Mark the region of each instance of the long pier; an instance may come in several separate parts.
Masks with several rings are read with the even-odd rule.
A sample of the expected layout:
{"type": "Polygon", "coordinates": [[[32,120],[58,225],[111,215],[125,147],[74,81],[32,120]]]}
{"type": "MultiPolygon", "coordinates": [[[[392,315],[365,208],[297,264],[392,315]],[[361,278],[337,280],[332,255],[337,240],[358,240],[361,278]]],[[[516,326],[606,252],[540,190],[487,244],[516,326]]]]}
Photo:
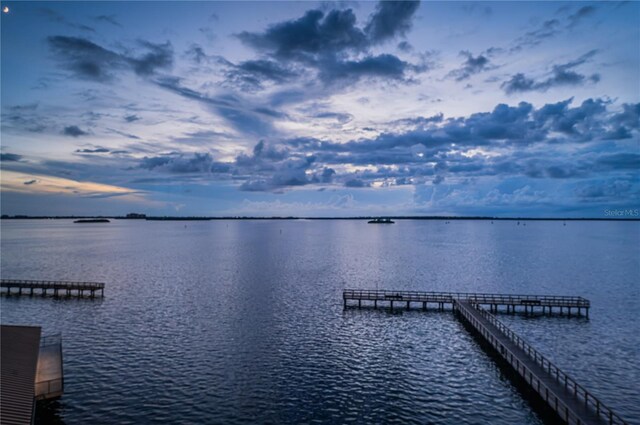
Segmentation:
{"type": "Polygon", "coordinates": [[[528,313],[540,312],[544,314],[551,314],[555,312],[562,314],[567,313],[570,317],[574,311],[578,315],[589,316],[590,301],[582,297],[572,296],[500,294],[448,292],[403,291],[346,289],[343,292],[343,302],[345,308],[356,305],[352,303],[357,300],[357,307],[371,305],[375,308],[386,305],[393,309],[395,305],[404,305],[407,310],[417,304],[425,311],[430,304],[441,310],[448,308],[453,310],[455,301],[469,301],[476,304],[488,306],[489,310],[496,313],[500,311],[508,313],[514,313],[519,310],[528,313]]]}
{"type": "Polygon", "coordinates": [[[343,302],[344,308],[371,306],[375,308],[387,306],[393,311],[395,302],[408,310],[417,305],[425,311],[432,304],[441,311],[448,307],[481,338],[488,343],[491,348],[554,413],[561,422],[570,425],[629,425],[625,421],[597,398],[500,321],[491,313],[504,312],[515,313],[517,308],[526,313],[537,311],[551,314],[554,308],[562,314],[565,310],[569,316],[574,308],[579,316],[583,313],[588,317],[590,301],[582,297],[566,296],[529,295],[403,291],[344,289],[343,294],[343,302]],[[488,310],[481,306],[488,306],[488,310]]]}
{"type": "Polygon", "coordinates": [[[475,303],[465,300],[455,300],[454,305],[454,311],[493,347],[496,353],[512,367],[517,373],[546,403],[564,422],[571,425],[592,424],[626,424],[626,422],[600,401],[587,390],[536,350],[523,339],[501,322],[493,315],[475,303]]]}
{"type": "Polygon", "coordinates": [[[60,281],[26,280],[6,279],[0,279],[0,288],[6,289],[7,296],[18,295],[30,295],[39,294],[43,296],[52,293],[54,297],[58,297],[63,292],[67,297],[74,296],[81,298],[87,293],[90,298],[95,298],[97,293],[104,298],[104,290],[105,284],[100,282],[82,282],[60,281]],[[12,293],[12,289],[18,291],[12,293]]]}

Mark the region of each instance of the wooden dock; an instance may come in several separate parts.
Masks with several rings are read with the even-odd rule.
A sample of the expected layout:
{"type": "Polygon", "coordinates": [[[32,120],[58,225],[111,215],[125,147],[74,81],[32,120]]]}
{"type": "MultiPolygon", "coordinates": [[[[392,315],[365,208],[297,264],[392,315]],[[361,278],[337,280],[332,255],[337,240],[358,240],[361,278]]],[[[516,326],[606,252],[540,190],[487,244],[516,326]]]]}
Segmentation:
{"type": "Polygon", "coordinates": [[[588,316],[590,301],[582,297],[570,296],[496,294],[447,292],[431,292],[345,289],[343,293],[343,308],[364,307],[387,307],[393,310],[394,304],[409,310],[416,306],[425,310],[431,305],[440,310],[451,309],[472,331],[489,344],[493,352],[515,371],[517,376],[554,412],[560,422],[570,425],[627,425],[627,423],[586,389],[552,363],[529,344],[496,318],[493,313],[522,311],[528,314],[538,312],[551,314],[555,312],[571,315],[574,310],[579,315],[588,316]]]}
{"type": "Polygon", "coordinates": [[[61,335],[57,335],[45,336],[40,339],[39,353],[35,381],[35,399],[40,400],[53,399],[61,397],[64,391],[64,380],[62,350],[62,340],[61,335]]]}
{"type": "Polygon", "coordinates": [[[447,308],[453,310],[455,301],[467,301],[477,304],[487,306],[491,312],[500,312],[513,313],[520,311],[529,314],[535,313],[550,314],[556,313],[572,315],[574,313],[588,317],[590,305],[590,301],[582,297],[570,296],[499,294],[447,292],[402,291],[346,289],[343,292],[343,299],[344,307],[356,307],[371,306],[375,308],[387,306],[393,310],[396,305],[404,306],[407,310],[417,306],[425,310],[431,305],[441,310],[447,308]]]}
{"type": "Polygon", "coordinates": [[[0,279],[0,288],[6,289],[6,296],[21,295],[40,295],[45,296],[52,293],[55,298],[63,294],[69,297],[73,296],[81,298],[87,295],[91,298],[95,298],[98,293],[100,297],[104,297],[104,290],[105,284],[98,282],[81,282],[59,281],[26,280],[6,279],[0,279]]]}
{"type": "Polygon", "coordinates": [[[565,423],[572,425],[609,424],[617,424],[626,425],[627,423],[588,391],[546,358],[489,312],[476,303],[466,300],[455,300],[453,308],[457,315],[472,327],[495,351],[546,403],[558,416],[565,423]]]}

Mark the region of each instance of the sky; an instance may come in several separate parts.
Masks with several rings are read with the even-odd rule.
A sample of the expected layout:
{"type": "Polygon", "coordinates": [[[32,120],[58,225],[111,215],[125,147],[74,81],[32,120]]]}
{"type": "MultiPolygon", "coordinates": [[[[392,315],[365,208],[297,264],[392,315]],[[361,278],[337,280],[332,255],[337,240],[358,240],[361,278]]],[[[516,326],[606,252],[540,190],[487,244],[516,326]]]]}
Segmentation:
{"type": "Polygon", "coordinates": [[[629,216],[640,209],[640,2],[55,2],[1,2],[1,174],[0,207],[2,214],[55,215],[122,215],[130,212],[174,216],[292,216],[435,215],[520,217],[588,217],[629,216]]]}

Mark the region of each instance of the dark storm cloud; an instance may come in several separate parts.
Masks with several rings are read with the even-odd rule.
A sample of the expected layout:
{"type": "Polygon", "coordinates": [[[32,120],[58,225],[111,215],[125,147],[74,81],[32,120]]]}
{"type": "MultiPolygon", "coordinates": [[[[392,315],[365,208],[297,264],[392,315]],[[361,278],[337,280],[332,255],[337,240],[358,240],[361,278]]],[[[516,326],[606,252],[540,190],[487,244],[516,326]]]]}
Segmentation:
{"type": "Polygon", "coordinates": [[[501,88],[508,94],[531,91],[539,91],[544,92],[554,87],[561,86],[582,85],[590,82],[597,83],[600,79],[599,74],[594,74],[587,76],[574,71],[573,68],[580,66],[590,60],[598,51],[593,50],[572,61],[559,65],[552,66],[551,76],[546,79],[537,81],[520,73],[513,75],[509,80],[502,83],[501,88]]]}
{"type": "Polygon", "coordinates": [[[67,126],[63,128],[62,134],[67,135],[65,136],[78,137],[88,135],[89,133],[81,129],[77,126],[73,125],[69,126],[67,126]]]}
{"type": "Polygon", "coordinates": [[[98,45],[84,38],[61,36],[49,36],[47,40],[51,49],[63,66],[81,78],[105,82],[113,79],[116,71],[128,69],[141,76],[147,76],[155,73],[157,69],[167,69],[173,64],[173,49],[171,43],[157,44],[142,40],[137,43],[148,52],[139,57],[118,53],[98,45]]]}
{"type": "Polygon", "coordinates": [[[534,117],[539,125],[545,129],[570,135],[577,141],[584,141],[603,135],[606,123],[602,118],[606,111],[607,102],[600,99],[586,99],[579,107],[573,108],[568,107],[573,100],[571,99],[553,104],[548,104],[534,112],[534,117]]]}
{"type": "Polygon", "coordinates": [[[298,58],[327,52],[334,53],[347,50],[358,51],[366,49],[369,43],[363,31],[355,26],[357,18],[351,9],[345,10],[332,10],[326,15],[320,10],[308,10],[304,16],[298,19],[284,22],[270,26],[263,34],[244,32],[237,34],[238,38],[246,44],[260,50],[272,53],[276,56],[282,58],[298,58]]]}
{"type": "Polygon", "coordinates": [[[10,153],[1,153],[0,156],[0,161],[5,162],[16,162],[21,161],[23,157],[21,155],[10,153]]]}
{"type": "Polygon", "coordinates": [[[492,68],[490,65],[490,61],[488,57],[481,54],[475,57],[468,51],[461,51],[459,55],[466,57],[466,59],[460,68],[450,71],[448,76],[453,78],[457,81],[462,81],[467,79],[473,75],[492,68]]]}
{"type": "Polygon", "coordinates": [[[426,64],[412,65],[391,54],[385,53],[374,55],[370,53],[370,48],[388,39],[404,35],[411,27],[411,21],[419,2],[381,2],[363,30],[357,26],[356,17],[351,9],[341,10],[332,10],[325,14],[322,10],[309,10],[300,18],[271,25],[262,33],[244,31],[236,35],[242,42],[264,54],[271,61],[259,60],[240,64],[234,68],[230,75],[232,80],[239,75],[248,83],[260,88],[262,82],[268,80],[278,83],[287,82],[298,75],[315,71],[324,84],[338,87],[342,85],[355,83],[364,78],[410,82],[407,72],[420,73],[430,68],[426,64]],[[295,71],[293,67],[301,67],[308,72],[295,71]],[[247,70],[250,65],[253,69],[247,70]]]}
{"type": "Polygon", "coordinates": [[[376,56],[368,56],[360,60],[335,61],[331,60],[324,62],[320,70],[320,77],[327,83],[337,80],[346,80],[357,81],[363,78],[372,77],[378,77],[386,79],[403,81],[405,79],[407,70],[412,66],[406,62],[401,60],[396,56],[388,54],[383,54],[376,56]]]}
{"type": "Polygon", "coordinates": [[[413,16],[418,8],[420,3],[419,1],[381,1],[376,5],[376,10],[365,27],[365,31],[372,43],[382,42],[399,36],[403,36],[411,29],[413,16]]]}

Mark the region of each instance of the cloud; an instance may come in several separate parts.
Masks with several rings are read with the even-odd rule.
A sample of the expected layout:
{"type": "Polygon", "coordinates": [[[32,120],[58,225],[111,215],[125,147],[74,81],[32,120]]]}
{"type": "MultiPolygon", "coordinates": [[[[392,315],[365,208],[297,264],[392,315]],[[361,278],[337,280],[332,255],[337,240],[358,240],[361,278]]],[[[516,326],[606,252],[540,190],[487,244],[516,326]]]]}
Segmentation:
{"type": "Polygon", "coordinates": [[[391,54],[383,54],[375,56],[367,56],[360,60],[333,61],[333,60],[327,62],[321,67],[320,78],[328,83],[337,80],[346,80],[357,81],[363,78],[368,78],[375,77],[401,81],[405,80],[407,70],[412,67],[406,62],[391,54]]]}
{"type": "Polygon", "coordinates": [[[368,187],[371,185],[370,184],[360,179],[354,178],[355,179],[350,179],[345,182],[344,185],[345,187],[354,188],[363,188],[368,187]]]}
{"type": "Polygon", "coordinates": [[[0,161],[3,162],[18,162],[22,160],[23,159],[22,155],[15,154],[11,153],[1,153],[0,156],[0,161]]]}
{"type": "Polygon", "coordinates": [[[404,36],[411,29],[413,16],[418,8],[420,3],[419,1],[382,1],[377,4],[375,12],[372,15],[364,30],[368,36],[372,43],[378,43],[400,36],[404,36]]]}
{"type": "Polygon", "coordinates": [[[77,29],[88,32],[95,32],[95,29],[89,26],[83,24],[79,24],[68,21],[63,15],[52,9],[48,8],[38,8],[38,13],[46,18],[51,22],[62,24],[67,26],[71,28],[77,29]]]}
{"type": "Polygon", "coordinates": [[[115,15],[97,15],[99,16],[94,16],[93,19],[98,22],[105,22],[110,24],[114,26],[122,28],[122,24],[116,19],[115,15]]]}
{"type": "Polygon", "coordinates": [[[273,129],[271,123],[272,119],[283,116],[279,112],[262,107],[258,107],[245,102],[240,97],[233,95],[224,95],[210,96],[193,89],[183,86],[179,78],[171,77],[163,77],[153,81],[156,85],[188,99],[195,100],[210,108],[229,122],[235,128],[239,131],[260,136],[266,134],[273,134],[273,129]]]}
{"type": "MultiPolygon", "coordinates": [[[[588,5],[582,7],[572,14],[564,17],[559,16],[556,18],[545,20],[535,29],[527,32],[522,36],[516,39],[509,50],[512,53],[521,51],[526,48],[531,48],[539,45],[554,38],[562,33],[572,29],[583,22],[587,18],[594,15],[597,10],[596,7],[588,5]]],[[[557,15],[565,15],[571,8],[571,6],[563,6],[558,11],[557,15]]]]}
{"type": "Polygon", "coordinates": [[[132,115],[126,115],[124,118],[125,121],[129,123],[137,121],[141,119],[140,117],[134,114],[130,114],[132,115]]]}
{"type": "Polygon", "coordinates": [[[91,149],[86,149],[88,148],[82,149],[78,149],[74,152],[79,153],[109,153],[110,151],[109,149],[101,147],[97,147],[99,148],[91,149]]]}
{"type": "Polygon", "coordinates": [[[65,67],[73,72],[79,77],[89,79],[100,81],[107,81],[112,79],[114,70],[122,69],[125,65],[125,62],[119,54],[103,48],[92,42],[84,38],[61,36],[51,36],[47,39],[51,48],[65,67]]]}
{"type": "Polygon", "coordinates": [[[229,171],[229,164],[215,162],[210,153],[196,153],[190,154],[174,153],[150,157],[144,157],[139,163],[138,168],[179,174],[192,173],[201,173],[208,174],[216,172],[220,172],[224,173],[229,171]]]}
{"type": "Polygon", "coordinates": [[[308,55],[314,55],[324,53],[337,53],[348,50],[355,51],[363,51],[368,45],[368,40],[363,31],[355,26],[356,16],[350,8],[346,10],[332,10],[326,15],[320,10],[308,10],[302,18],[272,25],[262,34],[243,31],[236,36],[243,42],[256,49],[272,53],[275,57],[286,58],[303,58],[308,55]]]}
{"type": "Polygon", "coordinates": [[[543,92],[558,86],[569,86],[582,85],[589,82],[594,83],[600,82],[600,74],[593,74],[588,77],[572,70],[574,68],[583,64],[590,60],[598,51],[593,50],[572,61],[559,65],[553,65],[550,78],[538,81],[528,77],[521,73],[514,74],[509,80],[502,83],[501,88],[508,94],[531,91],[538,91],[543,92]]]}
{"type": "Polygon", "coordinates": [[[586,18],[595,14],[596,10],[595,6],[583,6],[574,13],[567,18],[569,22],[567,28],[572,28],[579,24],[586,18]]]}
{"type": "Polygon", "coordinates": [[[112,133],[114,133],[127,138],[130,139],[137,140],[141,140],[141,138],[140,137],[133,134],[120,131],[115,129],[107,128],[106,130],[112,133]]]}
{"type": "Polygon", "coordinates": [[[139,58],[126,57],[126,59],[132,66],[136,74],[146,76],[154,74],[157,69],[166,69],[171,67],[173,63],[173,49],[171,43],[168,41],[162,44],[157,44],[142,40],[138,42],[149,51],[139,58]]]}
{"type": "Polygon", "coordinates": [[[62,134],[67,135],[65,136],[78,137],[88,135],[89,133],[80,129],[79,127],[75,125],[70,125],[72,126],[67,126],[63,128],[62,134]]]}
{"type": "Polygon", "coordinates": [[[468,79],[473,75],[495,67],[490,66],[490,61],[488,57],[481,54],[475,57],[468,51],[461,51],[459,55],[466,57],[466,59],[460,68],[450,71],[447,76],[455,78],[456,81],[462,81],[468,79]]]}
{"type": "Polygon", "coordinates": [[[68,69],[80,78],[104,82],[112,80],[116,72],[122,70],[131,70],[141,76],[148,76],[155,73],[159,69],[169,68],[173,63],[173,48],[169,41],[163,44],[152,43],[144,40],[137,41],[147,52],[140,57],[136,57],[111,51],[84,38],[61,36],[51,36],[47,38],[50,47],[64,67],[68,69]]]}
{"type": "Polygon", "coordinates": [[[397,49],[405,53],[409,53],[413,51],[413,47],[410,43],[405,40],[399,43],[398,42],[397,49]]]}
{"type": "Polygon", "coordinates": [[[603,180],[588,180],[577,185],[574,191],[574,193],[579,200],[583,202],[604,202],[617,204],[625,200],[636,200],[640,199],[640,188],[635,180],[620,178],[610,178],[603,180]]]}
{"type": "Polygon", "coordinates": [[[411,64],[389,53],[371,54],[371,48],[384,41],[405,34],[411,27],[411,21],[419,2],[380,2],[364,29],[357,26],[356,17],[351,9],[341,10],[334,9],[326,13],[321,10],[309,10],[300,18],[282,22],[269,26],[265,31],[260,33],[245,31],[235,35],[245,44],[270,58],[270,62],[258,61],[249,61],[236,66],[230,74],[232,80],[242,77],[245,82],[260,88],[263,81],[269,80],[275,83],[284,83],[299,75],[310,77],[314,70],[325,86],[341,87],[347,84],[353,84],[363,79],[392,80],[402,82],[410,82],[407,73],[422,73],[430,67],[425,64],[411,64]],[[253,66],[251,72],[240,67],[253,66]]]}
{"type": "Polygon", "coordinates": [[[562,25],[559,19],[551,19],[543,22],[539,28],[528,32],[524,35],[518,38],[510,50],[512,52],[518,52],[525,48],[537,46],[546,40],[553,38],[562,32],[562,25]]]}
{"type": "Polygon", "coordinates": [[[237,86],[248,88],[255,88],[262,89],[265,82],[271,82],[280,84],[288,82],[300,74],[293,69],[285,67],[273,60],[260,59],[258,60],[249,60],[242,62],[237,65],[230,64],[231,68],[226,73],[228,80],[237,86]]]}

